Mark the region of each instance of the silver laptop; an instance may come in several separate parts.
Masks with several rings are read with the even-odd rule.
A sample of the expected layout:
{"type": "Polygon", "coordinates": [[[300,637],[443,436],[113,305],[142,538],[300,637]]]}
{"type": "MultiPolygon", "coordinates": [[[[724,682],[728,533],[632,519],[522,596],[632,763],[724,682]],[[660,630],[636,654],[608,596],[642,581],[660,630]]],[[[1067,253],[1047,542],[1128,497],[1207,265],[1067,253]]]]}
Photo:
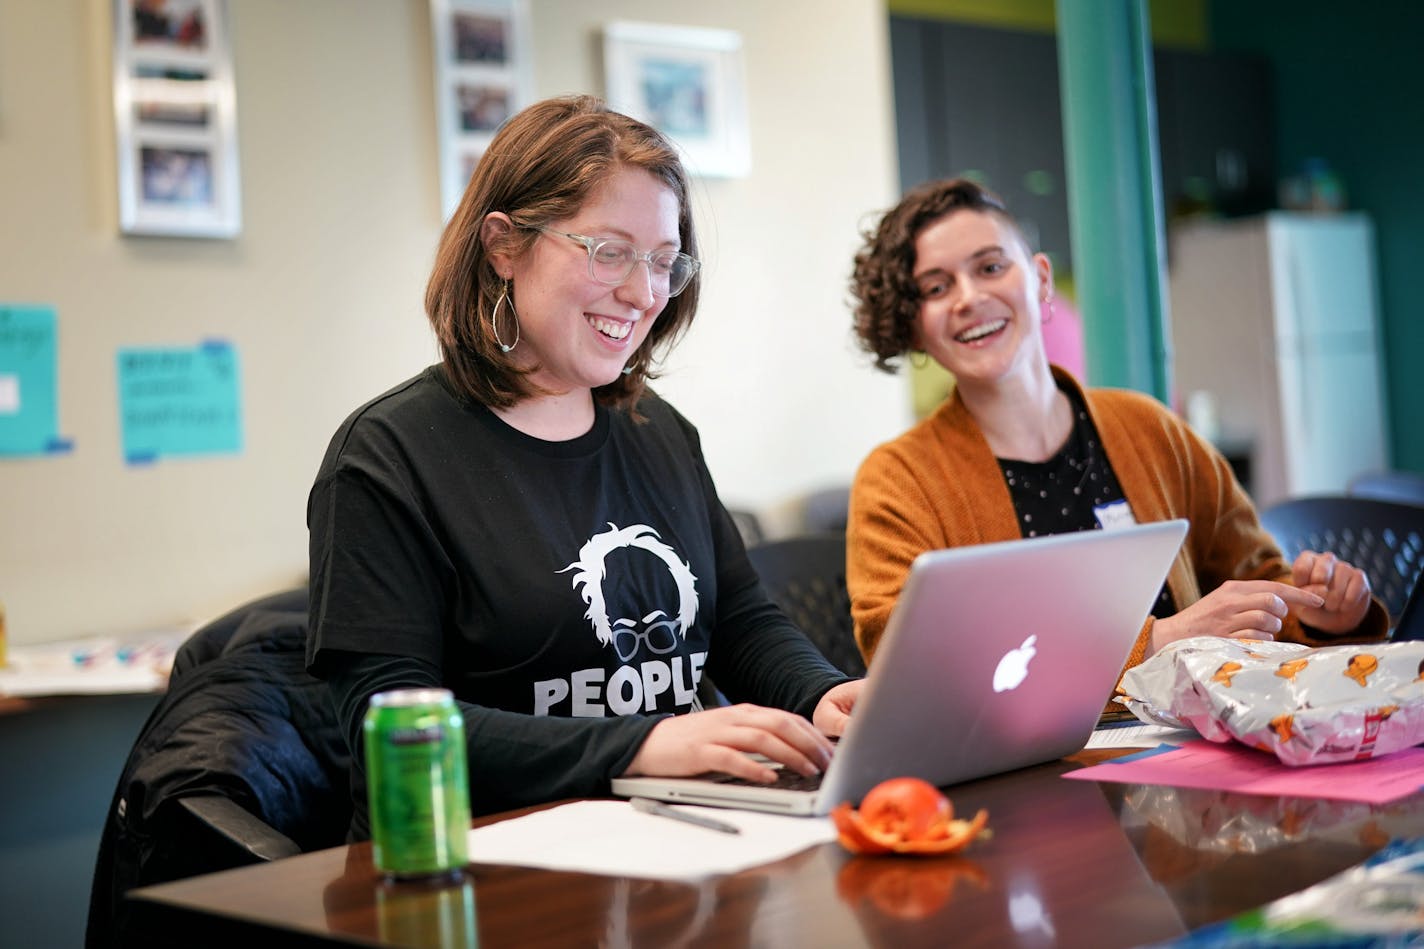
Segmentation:
{"type": "Polygon", "coordinates": [[[1186,533],[1187,521],[1173,521],[926,552],[914,561],[849,724],[817,789],[798,790],[758,785],[725,776],[615,778],[613,794],[795,814],[823,815],[843,800],[858,803],[869,789],[891,776],[915,776],[945,786],[1062,757],[1080,750],[1091,734],[1186,533]]]}

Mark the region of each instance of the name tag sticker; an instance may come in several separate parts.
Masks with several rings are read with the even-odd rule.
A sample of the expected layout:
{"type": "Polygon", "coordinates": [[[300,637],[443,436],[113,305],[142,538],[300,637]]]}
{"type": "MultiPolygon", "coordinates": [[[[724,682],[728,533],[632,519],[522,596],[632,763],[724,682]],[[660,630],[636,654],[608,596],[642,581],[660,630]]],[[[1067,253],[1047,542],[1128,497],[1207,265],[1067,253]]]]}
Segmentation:
{"type": "Polygon", "coordinates": [[[1121,500],[1094,508],[1095,517],[1102,529],[1107,530],[1113,530],[1131,526],[1137,524],[1126,500],[1121,500]]]}

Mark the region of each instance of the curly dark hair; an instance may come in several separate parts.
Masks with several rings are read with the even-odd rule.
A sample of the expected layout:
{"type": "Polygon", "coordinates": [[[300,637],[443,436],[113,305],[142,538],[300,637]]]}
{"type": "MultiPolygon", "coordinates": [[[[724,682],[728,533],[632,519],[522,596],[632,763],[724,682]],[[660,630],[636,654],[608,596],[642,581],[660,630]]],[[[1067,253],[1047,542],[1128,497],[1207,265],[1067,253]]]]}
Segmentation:
{"type": "Polygon", "coordinates": [[[1022,239],[1022,229],[996,194],[976,182],[962,178],[931,181],[908,192],[895,207],[884,214],[877,226],[862,233],[865,243],[855,257],[850,286],[854,301],[854,331],[860,346],[875,358],[875,367],[893,375],[899,368],[898,358],[913,350],[914,332],[920,306],[919,291],[913,278],[916,239],[925,228],[951,212],[966,209],[993,214],[1009,224],[1022,239]]]}
{"type": "MultiPolygon", "coordinates": [[[[645,170],[667,186],[678,199],[680,250],[696,258],[698,251],[692,217],[688,176],[673,145],[653,127],[612,110],[596,96],[572,96],[547,99],[520,111],[501,127],[476,167],[461,200],[443,232],[426,293],[426,310],[440,347],[445,370],[453,387],[465,397],[493,408],[508,407],[538,392],[495,341],[490,319],[503,287],[480,233],[487,213],[502,210],[517,227],[499,249],[524,253],[538,236],[531,228],[576,213],[597,187],[625,167],[645,170]]],[[[657,371],[656,362],[690,326],[697,307],[700,283],[696,274],[683,291],[669,301],[629,366],[630,372],[593,392],[600,404],[631,409],[657,371]]]]}

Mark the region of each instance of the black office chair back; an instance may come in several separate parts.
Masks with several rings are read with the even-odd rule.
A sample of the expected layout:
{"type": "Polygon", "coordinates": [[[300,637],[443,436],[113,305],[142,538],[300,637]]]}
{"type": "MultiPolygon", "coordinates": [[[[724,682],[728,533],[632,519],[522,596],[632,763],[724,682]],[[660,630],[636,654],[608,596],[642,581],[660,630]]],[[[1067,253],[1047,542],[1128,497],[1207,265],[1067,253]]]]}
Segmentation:
{"type": "Polygon", "coordinates": [[[1424,475],[1402,471],[1378,471],[1360,474],[1350,480],[1345,493],[1350,495],[1424,506],[1424,475]]]}
{"type": "Polygon", "coordinates": [[[180,648],[167,692],[143,727],[118,780],[102,834],[93,878],[86,946],[129,946],[127,891],[135,887],[282,857],[344,842],[350,819],[349,754],[325,684],[309,675],[304,668],[307,592],[304,588],[252,602],[198,629],[180,648]]]}
{"type": "Polygon", "coordinates": [[[176,652],[171,676],[180,677],[190,669],[203,664],[221,655],[245,619],[260,611],[306,615],[310,601],[307,587],[303,586],[262,597],[244,604],[207,623],[189,636],[176,652]]]}
{"type": "Polygon", "coordinates": [[[845,532],[848,520],[850,485],[838,485],[814,491],[805,497],[801,512],[802,528],[806,534],[812,534],[826,532],[845,532]]]}
{"type": "Polygon", "coordinates": [[[744,545],[748,546],[760,542],[764,539],[764,533],[759,516],[751,510],[736,508],[728,508],[727,511],[737,528],[744,545]]]}
{"type": "Polygon", "coordinates": [[[844,533],[830,532],[769,541],[748,548],[748,555],[769,595],[806,634],[831,663],[849,675],[864,676],[865,665],[855,641],[845,578],[846,543],[844,533]]]}
{"type": "Polygon", "coordinates": [[[1283,501],[1260,512],[1262,524],[1278,543],[1289,562],[1303,550],[1330,551],[1365,571],[1374,592],[1389,610],[1392,627],[1400,622],[1411,593],[1418,584],[1424,560],[1424,507],[1356,496],[1322,496],[1283,501]]]}
{"type": "Polygon", "coordinates": [[[1393,631],[1392,639],[1404,641],[1415,641],[1424,640],[1424,582],[1416,581],[1401,615],[1393,631]]]}

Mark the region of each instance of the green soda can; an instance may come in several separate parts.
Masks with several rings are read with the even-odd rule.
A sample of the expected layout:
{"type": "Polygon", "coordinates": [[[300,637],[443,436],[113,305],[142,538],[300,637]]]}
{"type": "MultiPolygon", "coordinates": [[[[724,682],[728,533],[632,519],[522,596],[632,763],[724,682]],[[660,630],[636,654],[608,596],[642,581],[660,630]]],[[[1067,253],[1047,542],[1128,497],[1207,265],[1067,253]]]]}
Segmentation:
{"type": "Polygon", "coordinates": [[[467,862],[467,834],[470,823],[468,779],[463,718],[449,689],[405,689],[373,694],[363,724],[374,863],[378,870],[390,877],[404,879],[458,874],[467,862]]]}

